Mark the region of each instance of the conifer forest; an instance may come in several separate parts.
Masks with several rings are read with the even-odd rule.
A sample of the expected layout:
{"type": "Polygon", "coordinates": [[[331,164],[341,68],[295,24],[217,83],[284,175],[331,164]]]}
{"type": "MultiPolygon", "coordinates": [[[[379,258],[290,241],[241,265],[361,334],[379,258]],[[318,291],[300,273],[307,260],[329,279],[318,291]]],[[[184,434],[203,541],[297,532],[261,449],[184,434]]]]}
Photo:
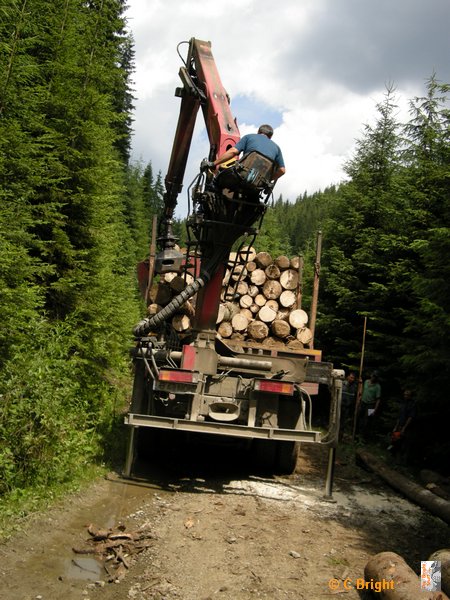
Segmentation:
{"type": "MultiPolygon", "coordinates": [[[[129,353],[133,326],[146,310],[137,286],[136,263],[148,255],[153,216],[162,211],[163,174],[130,159],[133,122],[133,41],[125,26],[125,0],[10,0],[0,10],[0,496],[20,495],[24,490],[61,484],[75,477],[93,463],[107,461],[130,395],[131,376],[129,353]]],[[[397,122],[395,89],[388,89],[378,107],[376,123],[364,126],[355,150],[345,165],[347,181],[312,194],[301,192],[301,164],[297,167],[299,191],[297,199],[274,198],[255,248],[289,256],[302,254],[305,260],[304,305],[310,301],[316,234],[321,229],[323,236],[319,305],[315,346],[323,350],[324,359],[347,371],[359,369],[364,317],[368,317],[364,377],[376,368],[380,373],[387,430],[404,386],[414,390],[418,403],[415,456],[418,465],[448,466],[450,455],[448,430],[450,375],[450,131],[449,84],[440,81],[437,74],[424,74],[423,96],[410,99],[409,122],[397,122]]],[[[176,225],[183,236],[183,222],[176,225]]]]}

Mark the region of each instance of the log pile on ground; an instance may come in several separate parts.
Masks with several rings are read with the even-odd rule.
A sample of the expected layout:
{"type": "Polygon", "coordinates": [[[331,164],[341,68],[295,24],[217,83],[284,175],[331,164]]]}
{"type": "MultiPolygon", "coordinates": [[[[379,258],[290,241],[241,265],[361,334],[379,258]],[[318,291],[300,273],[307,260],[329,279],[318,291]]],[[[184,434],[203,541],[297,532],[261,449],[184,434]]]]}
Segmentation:
{"type": "MultiPolygon", "coordinates": [[[[114,529],[101,529],[90,524],[87,530],[90,536],[87,540],[85,546],[81,548],[72,548],[73,552],[78,555],[94,555],[97,560],[101,560],[108,578],[108,583],[117,582],[123,579],[134,560],[135,556],[150,547],[155,537],[153,533],[149,531],[147,524],[135,531],[127,532],[125,526],[121,525],[114,529]]],[[[72,560],[76,566],[76,559],[72,560]]]]}
{"type": "Polygon", "coordinates": [[[232,253],[223,282],[222,300],[217,319],[217,330],[221,338],[244,341],[249,344],[260,343],[269,347],[287,348],[294,350],[308,347],[312,340],[311,330],[307,327],[308,319],[307,313],[299,308],[299,294],[300,290],[298,257],[290,259],[285,256],[273,257],[267,252],[257,252],[252,248],[244,248],[238,256],[232,253]]]}

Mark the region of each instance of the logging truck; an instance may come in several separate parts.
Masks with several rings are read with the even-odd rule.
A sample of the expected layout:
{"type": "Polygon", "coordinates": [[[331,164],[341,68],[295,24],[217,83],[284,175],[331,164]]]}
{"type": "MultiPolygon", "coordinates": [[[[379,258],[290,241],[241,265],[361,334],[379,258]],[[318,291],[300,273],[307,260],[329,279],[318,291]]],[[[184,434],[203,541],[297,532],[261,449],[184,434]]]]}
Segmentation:
{"type": "Polygon", "coordinates": [[[209,140],[208,165],[239,142],[240,134],[213,58],[210,43],[193,38],[187,44],[187,55],[180,70],[182,85],[174,94],[181,99],[180,112],[165,183],[164,210],[157,230],[154,222],[150,257],[139,265],[140,280],[147,305],[147,316],[134,327],[135,344],[133,348],[134,382],[130,408],[125,420],[131,431],[124,474],[131,477],[139,433],[146,431],[168,430],[200,435],[211,434],[245,442],[273,473],[291,473],[295,467],[299,442],[317,443],[330,449],[325,491],[331,494],[334,453],[338,439],[341,392],[343,373],[322,360],[321,351],[313,348],[313,329],[307,327],[308,315],[300,307],[301,261],[284,256],[272,257],[266,252],[255,252],[254,243],[272,194],[274,163],[256,151],[217,168],[201,168],[188,190],[187,243],[184,251],[178,248],[172,225],[177,199],[181,191],[198,108],[202,109],[209,140]],[[320,431],[312,428],[313,400],[320,384],[329,391],[329,427],[320,431]]]}

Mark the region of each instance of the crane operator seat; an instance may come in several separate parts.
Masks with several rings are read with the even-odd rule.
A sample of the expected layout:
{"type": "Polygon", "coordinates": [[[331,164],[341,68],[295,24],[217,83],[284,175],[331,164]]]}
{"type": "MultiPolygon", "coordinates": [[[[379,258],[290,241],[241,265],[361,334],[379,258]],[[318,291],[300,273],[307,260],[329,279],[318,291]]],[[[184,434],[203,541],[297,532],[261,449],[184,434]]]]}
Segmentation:
{"type": "Polygon", "coordinates": [[[275,165],[273,161],[255,150],[243,156],[240,160],[232,162],[231,166],[227,166],[219,171],[214,180],[215,185],[222,190],[227,189],[234,192],[241,190],[252,193],[253,192],[258,194],[263,191],[269,189],[275,170],[275,165]]]}

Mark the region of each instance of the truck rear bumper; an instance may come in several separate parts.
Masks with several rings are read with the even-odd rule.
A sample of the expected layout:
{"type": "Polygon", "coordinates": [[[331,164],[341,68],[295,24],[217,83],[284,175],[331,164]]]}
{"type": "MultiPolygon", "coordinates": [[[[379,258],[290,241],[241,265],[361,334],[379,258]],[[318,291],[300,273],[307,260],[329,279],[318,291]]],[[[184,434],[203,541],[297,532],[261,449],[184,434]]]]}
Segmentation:
{"type": "Polygon", "coordinates": [[[129,413],[125,418],[125,424],[134,427],[149,427],[172,430],[202,433],[238,437],[265,439],[284,441],[307,442],[321,442],[321,433],[317,431],[296,430],[239,425],[231,423],[223,423],[204,421],[192,421],[183,419],[135,414],[129,413]]]}

